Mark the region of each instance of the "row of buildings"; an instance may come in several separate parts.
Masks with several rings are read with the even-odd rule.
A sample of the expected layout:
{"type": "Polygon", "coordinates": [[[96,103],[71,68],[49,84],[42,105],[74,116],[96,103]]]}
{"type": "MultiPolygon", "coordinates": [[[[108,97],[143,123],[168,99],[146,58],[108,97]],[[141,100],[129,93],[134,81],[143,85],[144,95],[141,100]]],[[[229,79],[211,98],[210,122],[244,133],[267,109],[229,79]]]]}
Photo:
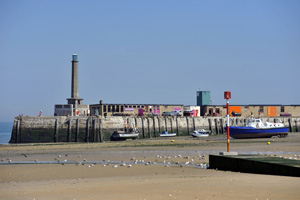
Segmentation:
{"type": "MultiPolygon", "coordinates": [[[[203,116],[218,116],[225,117],[227,114],[227,109],[226,105],[211,105],[210,91],[196,91],[197,101],[196,105],[166,104],[126,104],[104,103],[101,99],[98,104],[94,104],[90,105],[86,104],[82,104],[83,99],[79,98],[78,75],[78,57],[75,53],[72,57],[72,77],[71,98],[68,98],[68,104],[59,104],[55,105],[54,116],[81,116],[79,115],[103,116],[161,116],[164,112],[181,111],[183,116],[192,116],[196,117],[203,116]]],[[[300,105],[254,105],[251,104],[247,105],[230,105],[230,116],[238,116],[247,117],[251,115],[256,116],[268,117],[291,116],[295,117],[300,116],[300,105]]]]}

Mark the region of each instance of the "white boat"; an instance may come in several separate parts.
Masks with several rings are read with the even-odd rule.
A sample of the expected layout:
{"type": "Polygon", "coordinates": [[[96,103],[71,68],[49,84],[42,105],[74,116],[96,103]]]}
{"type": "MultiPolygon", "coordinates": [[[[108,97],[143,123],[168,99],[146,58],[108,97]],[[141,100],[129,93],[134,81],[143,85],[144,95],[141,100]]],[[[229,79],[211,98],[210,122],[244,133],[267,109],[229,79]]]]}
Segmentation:
{"type": "Polygon", "coordinates": [[[168,133],[166,130],[164,133],[163,131],[160,135],[160,137],[172,137],[176,136],[176,133],[168,133]]]}
{"type": "Polygon", "coordinates": [[[137,139],[139,136],[139,132],[137,127],[129,127],[131,128],[126,128],[123,130],[119,130],[114,132],[111,137],[111,140],[120,140],[133,139],[137,139]]]}
{"type": "Polygon", "coordinates": [[[198,129],[200,130],[196,130],[191,133],[192,136],[195,137],[208,137],[210,132],[211,131],[208,131],[204,129],[198,129]]]}

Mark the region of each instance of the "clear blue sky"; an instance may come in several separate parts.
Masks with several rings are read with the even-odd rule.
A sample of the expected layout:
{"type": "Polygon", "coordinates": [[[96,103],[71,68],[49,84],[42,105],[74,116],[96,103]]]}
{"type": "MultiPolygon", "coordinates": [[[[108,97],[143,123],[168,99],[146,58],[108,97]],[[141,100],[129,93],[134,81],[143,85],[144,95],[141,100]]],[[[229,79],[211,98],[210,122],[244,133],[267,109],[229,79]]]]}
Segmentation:
{"type": "Polygon", "coordinates": [[[211,90],[212,104],[226,104],[222,94],[228,90],[232,92],[231,104],[300,104],[300,0],[245,0],[209,1],[193,0],[187,1],[165,0],[142,1],[138,0],[80,1],[0,0],[0,92],[1,96],[0,111],[0,121],[12,121],[14,117],[20,114],[36,116],[41,109],[44,115],[54,115],[54,104],[65,104],[71,93],[71,59],[73,53],[77,53],[79,60],[79,96],[84,98],[84,104],[97,104],[101,98],[104,103],[140,103],[196,105],[196,90],[211,90]]]}

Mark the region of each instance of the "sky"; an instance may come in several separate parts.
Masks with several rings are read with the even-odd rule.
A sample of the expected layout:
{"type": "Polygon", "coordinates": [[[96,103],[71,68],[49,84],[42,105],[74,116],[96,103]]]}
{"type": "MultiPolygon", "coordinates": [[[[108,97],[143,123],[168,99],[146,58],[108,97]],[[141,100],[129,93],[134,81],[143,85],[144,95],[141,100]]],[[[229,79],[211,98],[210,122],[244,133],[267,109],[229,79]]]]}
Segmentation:
{"type": "Polygon", "coordinates": [[[54,104],[66,104],[71,95],[71,66],[72,54],[78,54],[79,63],[79,96],[84,99],[83,104],[98,104],[101,99],[105,103],[160,104],[173,104],[196,105],[196,90],[210,91],[212,104],[225,106],[224,91],[231,91],[232,97],[230,104],[238,105],[259,104],[280,104],[285,105],[300,104],[300,0],[213,0],[209,1],[197,0],[154,0],[150,1],[132,0],[114,0],[108,1],[100,0],[78,1],[42,0],[0,0],[0,90],[1,98],[0,109],[0,121],[11,121],[20,114],[27,115],[37,115],[41,109],[44,115],[54,115],[54,104]]]}

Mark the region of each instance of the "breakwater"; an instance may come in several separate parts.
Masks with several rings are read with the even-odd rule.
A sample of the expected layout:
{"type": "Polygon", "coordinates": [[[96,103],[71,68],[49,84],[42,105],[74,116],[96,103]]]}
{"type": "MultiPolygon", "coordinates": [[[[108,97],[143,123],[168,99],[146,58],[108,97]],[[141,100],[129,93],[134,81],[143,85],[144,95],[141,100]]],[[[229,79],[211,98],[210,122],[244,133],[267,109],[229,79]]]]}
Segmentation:
{"type": "MultiPolygon", "coordinates": [[[[133,125],[139,128],[140,138],[152,138],[159,137],[159,134],[164,131],[172,132],[176,132],[178,136],[188,136],[193,130],[200,129],[206,129],[211,130],[213,134],[225,134],[226,118],[220,117],[136,117],[107,117],[95,116],[77,117],[55,116],[20,116],[14,118],[14,124],[11,136],[10,143],[36,143],[59,142],[101,142],[109,140],[113,132],[125,127],[128,124],[133,125]]],[[[275,122],[282,121],[290,130],[290,132],[296,132],[300,131],[300,118],[291,118],[279,117],[277,118],[261,118],[265,121],[275,122]]],[[[230,125],[237,126],[243,126],[247,123],[247,118],[239,117],[230,118],[230,125]]]]}

